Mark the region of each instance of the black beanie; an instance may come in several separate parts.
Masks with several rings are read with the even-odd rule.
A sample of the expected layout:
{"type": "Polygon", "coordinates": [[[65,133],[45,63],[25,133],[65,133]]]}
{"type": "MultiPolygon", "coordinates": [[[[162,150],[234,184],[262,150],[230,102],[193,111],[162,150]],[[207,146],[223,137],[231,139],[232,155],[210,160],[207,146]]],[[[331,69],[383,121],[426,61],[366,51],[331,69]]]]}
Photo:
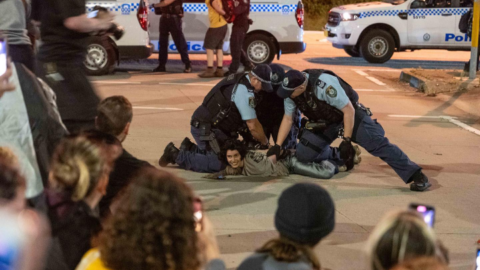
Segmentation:
{"type": "Polygon", "coordinates": [[[287,188],[281,195],[278,201],[278,207],[275,216],[275,226],[281,235],[289,239],[302,244],[316,245],[319,241],[333,231],[335,223],[335,209],[333,201],[328,192],[318,185],[310,183],[299,183],[287,188]]]}

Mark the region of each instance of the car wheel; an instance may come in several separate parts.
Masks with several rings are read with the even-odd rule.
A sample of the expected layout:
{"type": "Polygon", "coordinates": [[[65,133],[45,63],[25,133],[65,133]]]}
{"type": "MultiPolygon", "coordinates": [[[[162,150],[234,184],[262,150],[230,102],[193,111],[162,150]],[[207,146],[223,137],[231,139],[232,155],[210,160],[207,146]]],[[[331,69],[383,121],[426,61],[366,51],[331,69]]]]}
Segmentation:
{"type": "Polygon", "coordinates": [[[358,48],[351,46],[352,47],[348,46],[350,47],[344,47],[344,51],[349,55],[352,57],[360,57],[361,55],[358,49],[358,48]]]}
{"type": "Polygon", "coordinates": [[[111,73],[113,70],[116,59],[116,55],[114,47],[110,44],[108,36],[91,36],[87,48],[87,54],[84,63],[85,68],[88,75],[95,76],[103,75],[111,73]]]}
{"type": "Polygon", "coordinates": [[[265,35],[258,34],[254,34],[247,37],[244,43],[244,49],[250,61],[256,65],[261,64],[270,64],[273,60],[275,56],[276,52],[276,47],[272,39],[265,35]]]}
{"type": "Polygon", "coordinates": [[[371,63],[383,63],[389,60],[392,56],[394,52],[395,47],[395,43],[393,38],[390,33],[386,31],[378,29],[369,31],[362,40],[360,48],[360,52],[364,59],[371,63]]]}

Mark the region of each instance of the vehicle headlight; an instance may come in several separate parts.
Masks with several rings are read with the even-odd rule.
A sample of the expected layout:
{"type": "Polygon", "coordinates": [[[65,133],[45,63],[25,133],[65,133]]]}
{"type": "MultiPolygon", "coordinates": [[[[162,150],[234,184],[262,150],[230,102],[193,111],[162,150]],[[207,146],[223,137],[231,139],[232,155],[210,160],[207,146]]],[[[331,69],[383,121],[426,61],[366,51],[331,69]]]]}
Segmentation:
{"type": "Polygon", "coordinates": [[[342,14],[342,20],[345,21],[353,21],[359,18],[359,14],[354,14],[346,12],[342,14]]]}

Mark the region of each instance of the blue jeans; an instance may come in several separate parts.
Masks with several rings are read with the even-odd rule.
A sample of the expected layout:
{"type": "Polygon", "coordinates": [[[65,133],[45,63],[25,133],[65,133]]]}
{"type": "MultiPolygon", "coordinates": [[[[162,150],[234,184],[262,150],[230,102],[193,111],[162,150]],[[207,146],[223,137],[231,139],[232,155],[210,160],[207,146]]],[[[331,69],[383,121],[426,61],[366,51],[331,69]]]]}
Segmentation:
{"type": "Polygon", "coordinates": [[[199,152],[193,152],[181,150],[180,151],[175,162],[179,165],[179,167],[186,170],[190,170],[196,172],[207,173],[211,173],[218,172],[225,169],[225,164],[219,160],[217,155],[213,151],[199,152]]]}

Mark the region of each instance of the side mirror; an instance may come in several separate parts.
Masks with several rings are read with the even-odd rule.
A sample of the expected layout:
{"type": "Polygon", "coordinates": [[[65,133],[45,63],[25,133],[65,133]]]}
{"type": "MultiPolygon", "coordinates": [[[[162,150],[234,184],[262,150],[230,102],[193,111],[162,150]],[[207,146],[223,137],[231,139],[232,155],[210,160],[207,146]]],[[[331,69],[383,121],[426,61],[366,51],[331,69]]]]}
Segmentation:
{"type": "Polygon", "coordinates": [[[425,8],[426,6],[426,5],[425,1],[421,0],[417,0],[413,1],[410,7],[410,9],[414,9],[425,8]]]}

